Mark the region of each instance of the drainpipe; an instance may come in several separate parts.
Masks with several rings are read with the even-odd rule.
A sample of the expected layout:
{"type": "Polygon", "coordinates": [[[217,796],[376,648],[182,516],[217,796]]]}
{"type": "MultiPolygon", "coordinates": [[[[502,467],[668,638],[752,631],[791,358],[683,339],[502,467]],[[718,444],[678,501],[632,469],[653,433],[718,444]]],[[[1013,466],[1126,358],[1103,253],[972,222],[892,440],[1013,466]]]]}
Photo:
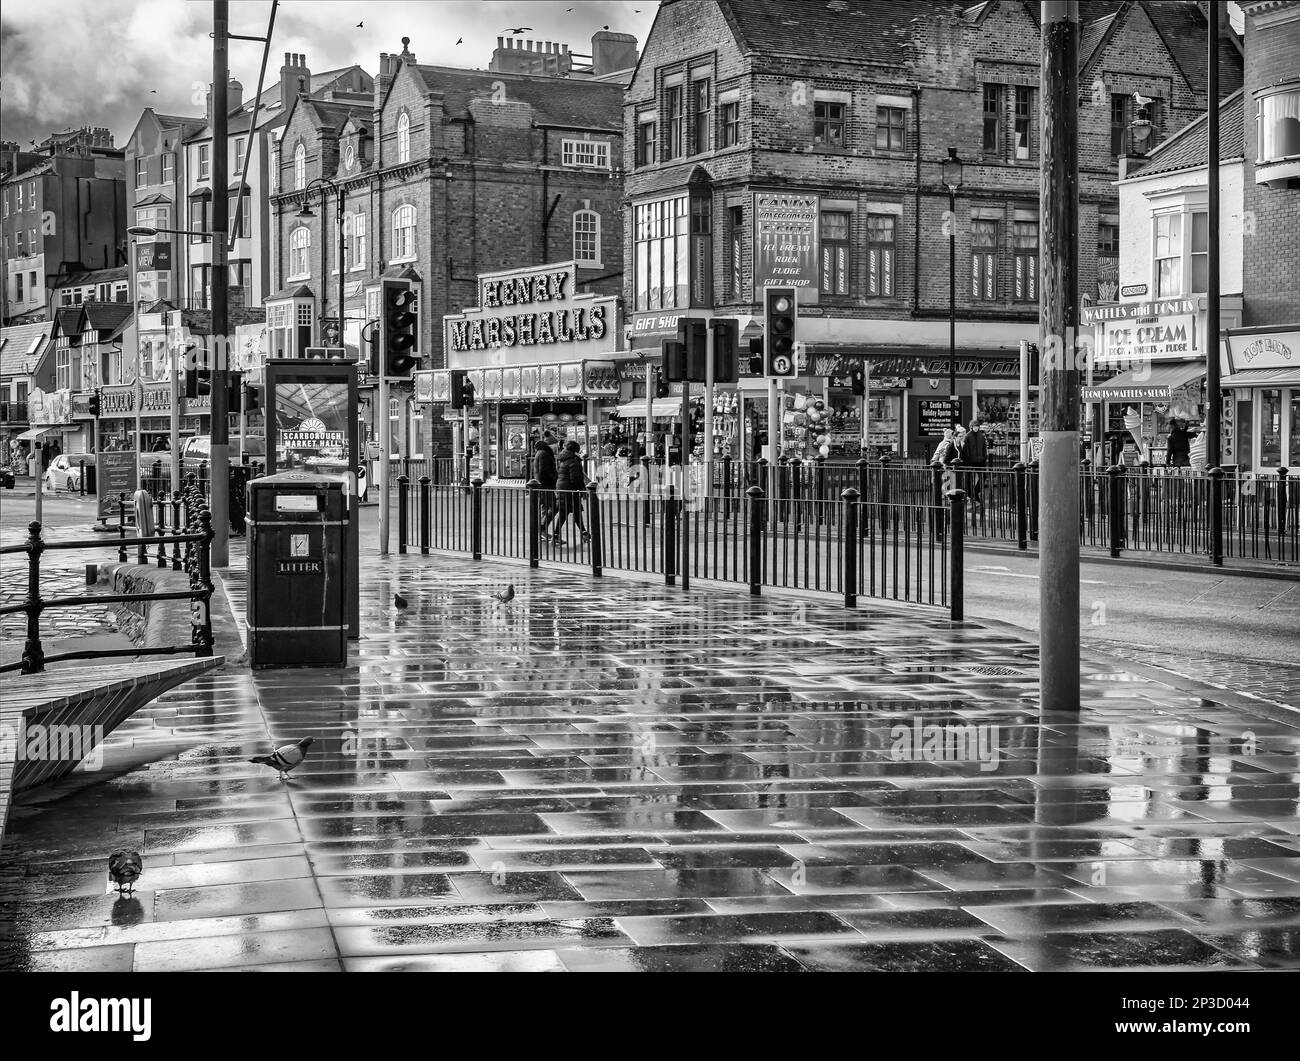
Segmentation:
{"type": "Polygon", "coordinates": [[[913,113],[915,126],[916,174],[915,178],[914,245],[914,270],[912,308],[913,317],[917,316],[919,308],[920,268],[921,185],[921,164],[922,156],[921,139],[920,88],[918,84],[912,88],[913,113]]]}

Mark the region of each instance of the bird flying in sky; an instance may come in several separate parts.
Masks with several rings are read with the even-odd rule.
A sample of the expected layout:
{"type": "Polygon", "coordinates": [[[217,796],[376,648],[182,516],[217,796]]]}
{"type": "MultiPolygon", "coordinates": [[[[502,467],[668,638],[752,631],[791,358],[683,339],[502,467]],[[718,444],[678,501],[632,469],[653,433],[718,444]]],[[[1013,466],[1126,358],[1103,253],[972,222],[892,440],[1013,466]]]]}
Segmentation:
{"type": "Polygon", "coordinates": [[[532,27],[518,27],[514,28],[509,28],[505,31],[515,35],[519,35],[525,32],[532,30],[532,27]]]}
{"type": "Polygon", "coordinates": [[[269,766],[277,770],[280,780],[287,780],[289,772],[305,760],[309,746],[315,742],[315,737],[306,737],[293,744],[288,744],[277,749],[269,755],[252,757],[248,761],[256,764],[269,766]]]}

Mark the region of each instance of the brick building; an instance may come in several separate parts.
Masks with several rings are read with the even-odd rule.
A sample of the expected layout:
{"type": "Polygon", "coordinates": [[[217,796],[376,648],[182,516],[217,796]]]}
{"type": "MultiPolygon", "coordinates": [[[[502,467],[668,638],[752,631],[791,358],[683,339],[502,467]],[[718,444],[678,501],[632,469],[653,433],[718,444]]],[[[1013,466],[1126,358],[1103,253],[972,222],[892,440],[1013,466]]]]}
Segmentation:
{"type": "MultiPolygon", "coordinates": [[[[343,236],[344,310],[343,344],[352,357],[363,349],[362,331],[377,316],[377,282],[385,276],[417,275],[422,327],[418,347],[424,369],[444,367],[442,317],[477,304],[477,274],[578,258],[578,287],[595,292],[618,292],[622,273],[621,164],[621,84],[616,80],[445,68],[418,64],[405,37],[401,54],[383,54],[370,100],[329,102],[299,95],[277,135],[277,161],[271,196],[274,294],[267,300],[269,355],[301,356],[306,347],[337,342],[340,230],[343,236]]],[[[413,412],[404,388],[389,402],[397,456],[430,456],[436,423],[413,412]]],[[[371,432],[377,428],[369,392],[363,392],[362,408],[371,432]]],[[[436,421],[439,452],[449,453],[449,436],[436,421]]]]}
{"type": "Polygon", "coordinates": [[[1242,327],[1229,332],[1224,384],[1235,407],[1243,462],[1265,475],[1300,467],[1300,2],[1240,3],[1245,20],[1245,87],[1240,104],[1245,132],[1243,191],[1243,281],[1244,309],[1242,327]]]}
{"type": "MultiPolygon", "coordinates": [[[[1034,5],[998,0],[975,5],[929,2],[803,4],[788,0],[669,0],[661,5],[625,99],[624,129],[629,215],[623,252],[631,264],[624,286],[633,344],[651,349],[675,329],[679,313],[747,318],[761,313],[761,287],[779,278],[800,285],[800,337],[806,344],[801,377],[786,390],[826,404],[830,429],[807,430],[802,418],[787,414],[786,452],[807,457],[820,452],[822,432],[832,453],[856,458],[863,435],[861,403],[846,386],[853,368],[871,367],[870,449],[921,457],[933,450],[948,392],[949,233],[955,233],[958,391],[964,420],[977,414],[993,425],[995,456],[1011,456],[1007,443],[1018,431],[1018,342],[1038,337],[1039,31],[1034,5]],[[941,167],[951,148],[965,163],[952,219],[941,167]]],[[[1080,295],[1114,298],[1120,237],[1116,181],[1121,157],[1187,124],[1205,105],[1205,13],[1194,3],[1083,3],[1080,60],[1080,295]],[[1152,131],[1144,144],[1132,140],[1134,126],[1152,131]]],[[[766,422],[766,392],[753,380],[724,409],[714,449],[748,453],[766,422]]],[[[1240,45],[1228,34],[1221,52],[1224,94],[1241,87],[1240,45]]]]}
{"type": "Polygon", "coordinates": [[[3,324],[44,320],[49,314],[49,292],[70,274],[124,265],[126,219],[123,150],[113,147],[113,137],[106,128],[88,128],[51,136],[32,152],[5,152],[5,158],[16,166],[0,183],[0,235],[3,245],[3,324]]]}

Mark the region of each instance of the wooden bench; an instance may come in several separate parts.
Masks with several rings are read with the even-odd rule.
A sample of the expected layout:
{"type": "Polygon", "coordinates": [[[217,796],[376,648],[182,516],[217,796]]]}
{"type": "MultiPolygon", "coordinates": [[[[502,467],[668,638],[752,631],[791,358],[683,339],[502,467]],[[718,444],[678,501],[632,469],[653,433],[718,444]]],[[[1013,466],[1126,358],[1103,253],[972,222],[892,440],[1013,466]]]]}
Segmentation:
{"type": "Polygon", "coordinates": [[[131,715],[167,691],[225,662],[221,655],[171,663],[153,662],[107,663],[93,666],[61,667],[34,675],[8,675],[3,679],[4,693],[0,706],[0,840],[2,844],[12,794],[66,776],[97,748],[99,742],[131,715]]]}

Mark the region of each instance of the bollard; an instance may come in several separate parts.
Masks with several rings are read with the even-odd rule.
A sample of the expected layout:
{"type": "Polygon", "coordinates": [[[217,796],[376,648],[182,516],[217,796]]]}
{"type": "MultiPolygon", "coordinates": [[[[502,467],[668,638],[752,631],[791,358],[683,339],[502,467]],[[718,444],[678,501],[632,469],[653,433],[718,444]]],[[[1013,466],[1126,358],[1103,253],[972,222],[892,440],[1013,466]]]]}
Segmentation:
{"type": "Polygon", "coordinates": [[[964,621],[964,526],[966,499],[966,493],[959,489],[950,491],[947,495],[950,503],[951,523],[950,556],[950,617],[952,621],[964,621]]]}
{"type": "Polygon", "coordinates": [[[97,584],[98,578],[98,565],[93,563],[87,563],[85,566],[85,575],[86,585],[89,586],[97,584]]]}
{"type": "Polygon", "coordinates": [[[769,494],[773,502],[774,518],[779,521],[784,521],[787,517],[789,492],[789,477],[788,468],[789,458],[783,454],[777,459],[775,472],[776,482],[769,494]]]}
{"type": "Polygon", "coordinates": [[[590,529],[590,544],[592,571],[593,577],[600,577],[603,573],[601,514],[600,501],[596,483],[592,482],[587,485],[588,497],[588,522],[590,529]]]}
{"type": "Polygon", "coordinates": [[[677,556],[676,513],[675,487],[670,483],[665,492],[662,542],[664,565],[665,584],[670,586],[675,585],[677,556]]]}
{"type": "Polygon", "coordinates": [[[401,475],[398,479],[398,554],[403,554],[407,553],[408,535],[409,480],[405,475],[401,475]]]}
{"type": "Polygon", "coordinates": [[[882,454],[880,458],[880,489],[878,498],[880,510],[880,525],[882,533],[887,533],[890,525],[891,487],[891,479],[889,474],[890,460],[889,454],[882,454]]]}
{"type": "MultiPolygon", "coordinates": [[[[182,493],[178,490],[174,490],[172,495],[171,504],[171,534],[180,535],[183,531],[181,520],[182,493]]],[[[172,571],[180,571],[182,566],[179,540],[174,540],[171,562],[172,571]]]]}
{"type": "Polygon", "coordinates": [[[44,655],[39,632],[39,618],[42,607],[40,596],[40,556],[44,548],[40,523],[34,521],[29,524],[29,536],[26,545],[28,556],[28,592],[26,604],[27,632],[21,663],[21,674],[41,673],[44,669],[44,655]]]}
{"type": "Polygon", "coordinates": [[[723,459],[723,507],[724,519],[730,519],[732,511],[732,505],[733,485],[732,481],[733,467],[733,457],[728,453],[723,459]]]}
{"type": "Polygon", "coordinates": [[[750,594],[756,596],[761,594],[763,549],[763,544],[765,529],[764,493],[761,487],[756,485],[749,488],[746,492],[749,501],[748,578],[750,594]]]}
{"type": "Polygon", "coordinates": [[[845,509],[843,523],[844,531],[841,543],[843,563],[843,577],[844,603],[847,608],[856,607],[857,601],[859,534],[859,503],[862,495],[856,488],[848,488],[843,491],[841,496],[845,509]]]}
{"type": "Polygon", "coordinates": [[[1028,542],[1027,472],[1027,466],[1022,462],[1017,462],[1013,465],[1018,549],[1022,551],[1027,550],[1028,542]]]}
{"type": "Polygon", "coordinates": [[[1027,488],[1029,519],[1029,529],[1031,540],[1037,541],[1039,537],[1039,478],[1040,464],[1036,461],[1032,461],[1029,466],[1028,488],[1027,488]]]}
{"type": "MultiPolygon", "coordinates": [[[[84,498],[86,490],[86,464],[84,459],[79,461],[79,493],[84,498]]],[[[39,479],[38,481],[38,490],[39,488],[39,479]]]]}
{"type": "Polygon", "coordinates": [[[477,478],[471,481],[472,493],[472,523],[471,527],[472,537],[472,558],[477,561],[482,559],[482,494],[483,480],[477,478]]]}
{"type": "Polygon", "coordinates": [[[1123,539],[1125,517],[1123,510],[1123,477],[1125,473],[1123,465],[1114,465],[1108,468],[1109,546],[1110,556],[1115,558],[1120,557],[1123,539]]]}
{"type": "Polygon", "coordinates": [[[119,543],[119,562],[123,563],[127,563],[127,553],[125,541],[125,507],[126,495],[120,492],[118,500],[118,523],[119,543]]]}
{"type": "Polygon", "coordinates": [[[430,550],[431,508],[431,481],[429,475],[420,477],[419,486],[419,519],[420,549],[422,555],[427,555],[430,550]]]}
{"type": "MultiPolygon", "coordinates": [[[[1285,556],[1285,543],[1288,519],[1288,484],[1289,468],[1279,466],[1277,474],[1277,501],[1278,535],[1280,551],[1279,556],[1285,556]]],[[[1297,427],[1293,426],[1293,435],[1297,427]]],[[[1291,401],[1295,401],[1294,395],[1291,401]]]]}
{"type": "Polygon", "coordinates": [[[528,556],[529,566],[533,568],[539,567],[540,549],[540,482],[534,478],[529,480],[526,485],[526,498],[528,518],[528,556]]]}

